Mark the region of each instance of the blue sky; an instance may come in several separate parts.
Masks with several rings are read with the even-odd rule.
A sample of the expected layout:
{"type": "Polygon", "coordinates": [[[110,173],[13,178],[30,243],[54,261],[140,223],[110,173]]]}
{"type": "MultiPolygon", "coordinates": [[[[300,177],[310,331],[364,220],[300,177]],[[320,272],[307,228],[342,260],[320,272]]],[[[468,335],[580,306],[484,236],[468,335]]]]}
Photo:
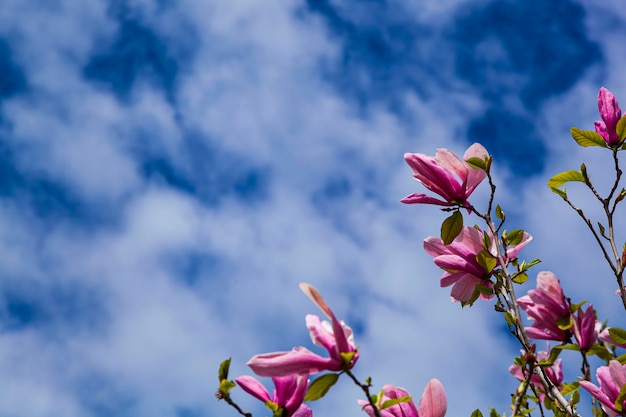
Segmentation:
{"type": "MultiPolygon", "coordinates": [[[[626,103],[623,44],[626,15],[620,1],[462,1],[413,2],[404,0],[286,1],[41,1],[5,0],[0,8],[0,346],[0,416],[105,416],[196,417],[235,414],[213,398],[219,361],[233,356],[232,376],[249,372],[244,364],[253,354],[310,344],[303,317],[317,310],[297,288],[302,280],[317,286],[341,318],[354,328],[362,356],[356,373],[380,386],[391,381],[418,396],[429,379],[439,377],[448,391],[450,415],[469,415],[474,408],[507,410],[516,382],[505,372],[517,350],[489,304],[461,310],[438,285],[441,273],[422,250],[422,238],[436,234],[444,214],[433,208],[402,206],[398,200],[419,189],[402,158],[404,152],[432,153],[441,146],[460,152],[477,140],[493,154],[501,204],[510,216],[510,228],[526,228],[535,238],[522,255],[543,258],[540,268],[554,271],[573,300],[592,299],[603,318],[621,311],[614,285],[580,221],[544,186],[548,176],[587,161],[592,179],[605,177],[605,152],[577,149],[567,132],[571,125],[589,129],[597,118],[596,91],[605,85],[626,103]]],[[[357,388],[342,380],[326,401],[314,405],[315,415],[359,415],[357,388]]],[[[242,394],[236,398],[260,416],[267,412],[242,394]]],[[[488,196],[483,185],[473,201],[488,196]]],[[[576,364],[565,377],[575,378],[576,364]]]]}

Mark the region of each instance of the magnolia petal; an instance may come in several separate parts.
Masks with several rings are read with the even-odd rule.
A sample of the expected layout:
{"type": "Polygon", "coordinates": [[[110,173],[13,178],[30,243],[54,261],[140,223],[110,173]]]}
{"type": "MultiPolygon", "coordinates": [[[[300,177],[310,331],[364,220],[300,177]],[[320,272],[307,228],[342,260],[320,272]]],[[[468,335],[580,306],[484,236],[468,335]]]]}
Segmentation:
{"type": "Polygon", "coordinates": [[[301,404],[299,408],[292,414],[292,417],[313,417],[313,414],[311,409],[305,404],[301,404]]]}
{"type": "Polygon", "coordinates": [[[615,417],[619,415],[613,404],[605,393],[599,388],[590,382],[585,380],[580,381],[580,386],[586,390],[594,397],[603,404],[603,409],[610,417],[615,417]]]}
{"type": "Polygon", "coordinates": [[[332,358],[324,358],[314,353],[303,347],[299,347],[289,351],[268,353],[256,355],[248,361],[247,365],[252,369],[254,373],[260,376],[270,377],[281,376],[304,373],[317,373],[324,370],[339,371],[342,367],[342,363],[332,358]]]}
{"type": "Polygon", "coordinates": [[[437,199],[433,197],[428,196],[424,194],[415,193],[403,198],[403,199],[399,201],[405,204],[427,204],[443,206],[452,206],[452,203],[437,199]]]}
{"type": "Polygon", "coordinates": [[[483,280],[475,277],[469,274],[467,274],[456,282],[451,291],[451,297],[457,301],[466,302],[470,300],[473,294],[475,287],[480,284],[487,283],[483,280]]]}
{"type": "Polygon", "coordinates": [[[455,154],[449,150],[440,148],[436,150],[435,158],[440,166],[448,171],[453,172],[461,181],[461,182],[465,183],[467,178],[468,172],[468,165],[455,154]]]}
{"type": "Polygon", "coordinates": [[[266,388],[255,378],[247,375],[243,375],[235,379],[235,381],[244,391],[265,403],[272,400],[266,388]]]}
{"type": "Polygon", "coordinates": [[[336,342],[334,335],[323,325],[319,317],[315,315],[309,314],[305,318],[307,327],[309,330],[311,338],[313,342],[317,346],[324,347],[330,352],[332,352],[336,342]]]}
{"type": "Polygon", "coordinates": [[[431,379],[427,385],[423,393],[418,406],[419,413],[419,417],[444,417],[447,410],[447,400],[444,388],[440,381],[437,379],[431,379]]]}

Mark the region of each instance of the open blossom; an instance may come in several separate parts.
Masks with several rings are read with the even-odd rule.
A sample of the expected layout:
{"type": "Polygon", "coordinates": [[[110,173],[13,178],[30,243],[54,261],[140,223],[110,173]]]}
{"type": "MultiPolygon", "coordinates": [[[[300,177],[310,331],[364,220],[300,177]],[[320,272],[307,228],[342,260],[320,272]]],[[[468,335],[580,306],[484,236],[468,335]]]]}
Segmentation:
{"type": "Polygon", "coordinates": [[[626,409],[626,399],[620,404],[615,404],[621,390],[626,384],[626,365],[622,365],[616,360],[611,360],[608,366],[602,366],[597,369],[596,376],[600,386],[599,387],[586,380],[580,381],[580,385],[598,400],[601,404],[603,410],[611,417],[615,417],[621,415],[622,411],[626,409]]]}
{"type": "Polygon", "coordinates": [[[598,97],[598,108],[602,121],[597,121],[594,123],[596,132],[602,136],[609,147],[611,147],[619,145],[621,141],[616,131],[616,126],[622,115],[617,100],[611,92],[603,87],[599,90],[598,97]]]}
{"type": "Polygon", "coordinates": [[[331,319],[331,324],[326,321],[322,322],[318,316],[310,314],[306,316],[306,322],[312,340],[315,345],[325,348],[329,353],[329,357],[322,357],[303,347],[297,347],[287,352],[277,352],[255,355],[247,364],[258,376],[282,376],[301,373],[317,373],[324,370],[333,371],[341,371],[346,366],[351,369],[358,359],[358,353],[351,328],[344,323],[338,320],[321,295],[314,287],[308,284],[303,283],[299,286],[319,308],[331,319]]]}
{"type": "Polygon", "coordinates": [[[517,300],[519,305],[528,315],[529,319],[533,320],[532,326],[526,328],[527,333],[530,338],[537,339],[552,340],[564,342],[568,340],[571,334],[568,330],[560,329],[557,323],[557,319],[562,322],[567,321],[570,315],[570,307],[565,297],[557,277],[551,272],[539,272],[537,279],[537,288],[529,291],[526,296],[521,297],[517,300]]]}
{"type": "Polygon", "coordinates": [[[405,153],[404,158],[413,171],[414,178],[421,182],[427,189],[441,196],[443,200],[419,193],[412,194],[401,200],[405,204],[431,204],[445,206],[454,206],[458,204],[468,207],[467,199],[475,189],[486,176],[485,171],[471,167],[465,160],[474,157],[484,159],[488,153],[482,145],[475,143],[468,148],[464,155],[464,161],[452,152],[446,149],[437,149],[435,157],[428,156],[424,154],[417,154],[405,153]]]}
{"type": "Polygon", "coordinates": [[[597,324],[599,323],[592,305],[590,305],[585,312],[580,308],[574,318],[573,332],[577,343],[582,351],[588,351],[598,338],[597,324]]]}
{"type": "MultiPolygon", "coordinates": [[[[401,402],[382,409],[380,410],[382,417],[444,417],[447,410],[447,401],[445,391],[440,381],[436,379],[431,379],[427,385],[423,393],[418,406],[416,407],[412,399],[407,402],[401,402]]],[[[409,397],[410,395],[405,389],[396,387],[392,384],[386,384],[383,388],[383,393],[377,404],[379,407],[387,401],[404,397],[409,397]]],[[[375,417],[374,411],[368,401],[362,400],[358,400],[359,404],[370,417],[375,417]]]]}
{"type": "Polygon", "coordinates": [[[491,287],[489,280],[492,271],[480,265],[476,258],[479,253],[483,251],[483,232],[470,227],[464,226],[458,236],[449,245],[445,245],[440,237],[427,237],[424,242],[424,249],[429,255],[434,256],[435,264],[446,271],[442,276],[440,281],[441,287],[447,287],[453,285],[451,296],[453,300],[465,302],[470,300],[477,285],[491,287]]]}
{"type": "MultiPolygon", "coordinates": [[[[547,377],[555,386],[559,387],[563,380],[562,364],[561,359],[556,359],[552,366],[544,368],[545,373],[547,377]]],[[[542,401],[545,395],[543,385],[539,376],[533,373],[530,378],[530,382],[534,384],[539,393],[540,398],[542,401]]],[[[526,377],[523,372],[521,366],[513,364],[509,368],[509,372],[520,381],[524,381],[526,377]]],[[[548,359],[550,355],[550,347],[548,343],[547,351],[541,351],[537,353],[536,358],[537,362],[539,362],[548,359]]]]}
{"type": "Polygon", "coordinates": [[[235,379],[236,383],[245,391],[249,394],[262,401],[267,405],[272,404],[278,409],[283,409],[282,417],[313,417],[310,408],[306,405],[302,403],[307,390],[308,380],[308,374],[300,374],[281,377],[277,377],[271,378],[276,386],[272,397],[264,386],[257,380],[254,377],[245,375],[235,379]]]}

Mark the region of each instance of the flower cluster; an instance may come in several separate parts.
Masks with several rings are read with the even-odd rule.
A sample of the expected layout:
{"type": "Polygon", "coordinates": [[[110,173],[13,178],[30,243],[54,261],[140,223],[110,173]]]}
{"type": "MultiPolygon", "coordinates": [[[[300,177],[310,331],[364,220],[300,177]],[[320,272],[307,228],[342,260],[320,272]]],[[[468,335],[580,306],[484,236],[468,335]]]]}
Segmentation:
{"type": "MultiPolygon", "coordinates": [[[[496,186],[491,175],[492,158],[481,144],[475,143],[465,151],[462,159],[448,149],[437,149],[434,157],[419,153],[405,153],[404,158],[416,179],[435,196],[415,192],[402,199],[402,203],[435,205],[452,214],[442,224],[440,237],[430,236],[423,241],[424,250],[443,271],[440,281],[441,287],[451,287],[450,298],[464,306],[471,305],[477,300],[492,300],[496,311],[502,314],[508,329],[521,345],[521,354],[508,371],[521,382],[513,397],[512,416],[531,415],[530,399],[538,404],[541,414],[548,410],[559,416],[576,417],[581,387],[595,398],[606,415],[613,417],[626,415],[626,355],[618,355],[617,348],[626,348],[626,330],[601,323],[592,304],[585,302],[575,304],[566,296],[556,275],[548,270],[537,273],[536,287],[517,299],[514,287],[528,280],[528,269],[541,261],[537,259],[528,263],[517,258],[520,252],[533,238],[523,230],[507,231],[504,227],[506,216],[501,207],[494,203],[496,186]],[[565,350],[574,350],[582,357],[581,376],[571,384],[564,381],[562,359],[558,356],[565,350]],[[485,178],[489,182],[491,193],[486,212],[481,212],[467,200],[485,178]],[[591,382],[591,355],[607,363],[596,370],[597,385],[591,382]],[[485,222],[483,228],[464,226],[464,212],[485,222]],[[537,353],[535,340],[553,341],[559,344],[537,353]],[[525,312],[530,325],[524,325],[520,310],[525,312]]],[[[357,402],[369,417],[444,417],[447,410],[447,398],[441,382],[435,378],[429,381],[417,406],[406,389],[387,383],[378,395],[370,394],[371,380],[361,383],[351,371],[360,357],[351,328],[339,320],[318,291],[310,284],[301,284],[301,289],[320,309],[330,321],[313,314],[305,316],[312,343],[329,353],[323,357],[300,345],[291,350],[254,355],[247,364],[258,377],[272,377],[275,387],[272,394],[254,377],[245,374],[234,380],[244,391],[263,402],[272,412],[274,417],[312,417],[312,410],[304,402],[322,398],[342,374],[348,375],[364,392],[367,398],[357,402]],[[321,372],[327,372],[310,383],[309,377],[321,372]]],[[[608,197],[603,198],[592,184],[584,163],[579,171],[569,170],[553,176],[548,182],[550,189],[565,200],[585,220],[617,278],[620,296],[626,310],[626,289],[622,279],[626,262],[626,244],[620,256],[614,237],[614,214],[617,204],[626,198],[626,189],[620,187],[621,171],[617,151],[626,150],[626,120],[614,95],[603,86],[598,93],[598,108],[601,120],[594,123],[595,131],[571,128],[572,137],[581,147],[596,146],[612,150],[616,179],[608,197]],[[601,221],[597,227],[571,202],[563,185],[572,181],[583,183],[604,206],[608,233],[601,221]],[[610,249],[602,245],[608,240],[610,249]]],[[[235,385],[220,368],[220,389],[218,397],[226,400],[246,416],[231,400],[228,391],[235,385]]],[[[471,416],[483,416],[479,409],[471,416]]],[[[493,408],[490,415],[499,415],[493,408]]]]}
{"type": "Polygon", "coordinates": [[[529,338],[564,342],[568,342],[573,335],[580,350],[586,353],[598,339],[598,329],[601,323],[597,320],[595,310],[590,303],[585,311],[581,306],[571,306],[569,301],[564,294],[558,278],[551,272],[543,271],[538,274],[536,289],[528,291],[528,295],[518,298],[518,304],[528,315],[533,322],[532,326],[525,328],[529,338]]]}
{"type": "MultiPolygon", "coordinates": [[[[382,417],[444,417],[447,410],[447,401],[445,391],[440,381],[436,379],[431,379],[427,385],[424,391],[417,407],[406,390],[390,384],[385,385],[381,394],[378,398],[378,402],[377,406],[380,411],[382,417]],[[385,404],[392,404],[386,407],[385,404]]],[[[375,413],[368,401],[358,399],[358,403],[370,417],[375,417],[375,413]]]]}
{"type": "Polygon", "coordinates": [[[351,328],[337,318],[317,289],[303,282],[300,286],[303,292],[331,319],[331,323],[321,320],[318,316],[310,314],[306,316],[306,322],[312,340],[315,345],[326,348],[329,353],[329,357],[323,357],[316,354],[304,347],[296,347],[290,351],[276,352],[256,355],[248,361],[248,365],[257,376],[272,377],[276,387],[275,396],[271,398],[261,383],[251,376],[241,376],[235,380],[245,391],[264,402],[274,413],[278,412],[281,417],[303,417],[312,415],[309,408],[303,402],[307,389],[309,375],[325,371],[340,371],[351,368],[355,365],[359,355],[354,340],[351,328]]]}

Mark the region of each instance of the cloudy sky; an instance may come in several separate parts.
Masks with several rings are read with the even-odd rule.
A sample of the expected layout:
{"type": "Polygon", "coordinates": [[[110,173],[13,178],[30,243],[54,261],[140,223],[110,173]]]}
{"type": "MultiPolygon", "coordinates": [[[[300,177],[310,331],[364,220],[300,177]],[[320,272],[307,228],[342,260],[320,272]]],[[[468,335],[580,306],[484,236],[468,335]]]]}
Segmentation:
{"type": "MultiPolygon", "coordinates": [[[[535,270],[554,270],[573,300],[591,299],[603,318],[614,315],[612,323],[625,325],[616,288],[580,220],[544,186],[549,176],[587,161],[592,180],[606,177],[606,150],[578,148],[568,135],[570,125],[590,129],[597,118],[596,93],[604,85],[626,102],[625,10],[621,1],[437,0],[127,0],[3,0],[0,9],[0,272],[0,415],[17,417],[78,416],[198,417],[236,415],[214,397],[218,363],[232,355],[232,377],[249,372],[244,363],[254,354],[310,344],[303,317],[318,310],[297,288],[300,281],[312,282],[355,332],[362,358],[355,371],[361,377],[371,376],[377,388],[390,381],[419,396],[429,378],[438,377],[448,390],[450,416],[468,415],[476,408],[507,411],[516,382],[506,371],[518,349],[487,302],[464,310],[449,300],[449,290],[439,288],[439,271],[422,249],[423,237],[437,234],[445,214],[432,207],[403,206],[398,200],[420,189],[402,158],[404,152],[432,153],[440,146],[462,153],[473,141],[481,142],[494,156],[500,203],[509,215],[509,228],[526,228],[535,238],[521,255],[544,260],[535,270]]],[[[312,405],[316,416],[359,415],[359,389],[342,379],[326,401],[312,405]]],[[[263,406],[237,391],[234,397],[257,416],[266,415],[263,406]]],[[[472,200],[480,207],[488,192],[483,185],[472,200]]],[[[565,378],[574,379],[579,365],[574,361],[565,378]]]]}

